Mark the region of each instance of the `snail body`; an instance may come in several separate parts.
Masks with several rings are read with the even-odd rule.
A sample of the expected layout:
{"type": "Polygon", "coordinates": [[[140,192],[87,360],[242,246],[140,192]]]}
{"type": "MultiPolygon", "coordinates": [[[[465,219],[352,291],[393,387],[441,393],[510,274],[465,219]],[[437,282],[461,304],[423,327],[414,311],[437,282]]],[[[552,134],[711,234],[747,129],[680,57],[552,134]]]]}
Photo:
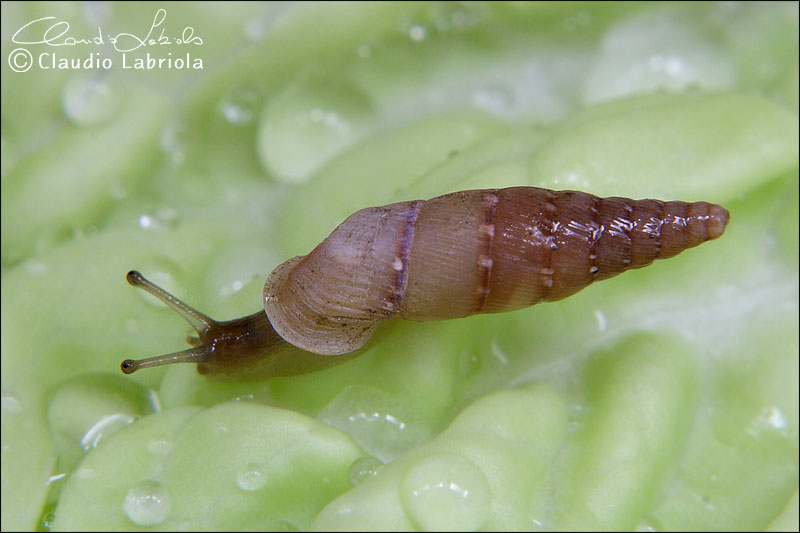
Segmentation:
{"type": "Polygon", "coordinates": [[[505,312],[565,298],[593,283],[674,255],[723,234],[730,216],[723,207],[711,203],[603,198],[577,191],[554,191],[530,186],[501,189],[460,191],[424,201],[411,201],[363,209],[350,216],[308,255],[290,259],[271,272],[264,286],[264,311],[230,322],[217,322],[197,312],[133,273],[129,273],[128,282],[144,287],[182,314],[199,333],[199,345],[178,354],[122,363],[126,374],[144,366],[187,361],[199,363],[199,372],[232,377],[249,372],[265,376],[303,373],[346,361],[366,345],[379,325],[391,318],[431,321],[465,317],[473,314],[505,312]]]}

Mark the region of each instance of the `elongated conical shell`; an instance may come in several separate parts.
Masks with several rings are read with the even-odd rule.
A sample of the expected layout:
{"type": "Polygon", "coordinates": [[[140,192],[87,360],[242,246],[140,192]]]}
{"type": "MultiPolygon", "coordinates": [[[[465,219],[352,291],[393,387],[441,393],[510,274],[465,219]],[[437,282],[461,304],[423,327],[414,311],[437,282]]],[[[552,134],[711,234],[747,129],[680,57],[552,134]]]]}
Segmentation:
{"type": "Polygon", "coordinates": [[[264,292],[265,310],[276,332],[291,344],[318,354],[337,355],[362,348],[381,321],[394,316],[419,321],[437,320],[513,310],[567,297],[592,283],[676,254],[723,234],[729,218],[727,210],[713,203],[602,198],[576,191],[553,191],[529,186],[504,189],[462,191],[423,201],[405,202],[361,210],[351,216],[307,256],[294,258],[275,269],[266,282],[264,292]]]}

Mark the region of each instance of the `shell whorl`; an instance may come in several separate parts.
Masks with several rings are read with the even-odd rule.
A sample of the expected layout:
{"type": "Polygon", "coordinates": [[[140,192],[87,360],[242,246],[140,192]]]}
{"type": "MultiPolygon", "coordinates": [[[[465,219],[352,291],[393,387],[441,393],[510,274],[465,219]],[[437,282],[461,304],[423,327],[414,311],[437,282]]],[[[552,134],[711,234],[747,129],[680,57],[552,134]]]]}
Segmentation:
{"type": "Polygon", "coordinates": [[[504,312],[567,297],[592,283],[676,254],[722,234],[728,222],[729,212],[714,203],[602,198],[576,191],[553,191],[529,186],[504,189],[461,191],[425,201],[404,202],[359,210],[336,228],[331,235],[308,255],[291,259],[274,270],[264,286],[265,313],[279,335],[301,349],[324,355],[338,355],[362,348],[382,320],[393,317],[424,321],[458,318],[478,313],[504,312]]]}

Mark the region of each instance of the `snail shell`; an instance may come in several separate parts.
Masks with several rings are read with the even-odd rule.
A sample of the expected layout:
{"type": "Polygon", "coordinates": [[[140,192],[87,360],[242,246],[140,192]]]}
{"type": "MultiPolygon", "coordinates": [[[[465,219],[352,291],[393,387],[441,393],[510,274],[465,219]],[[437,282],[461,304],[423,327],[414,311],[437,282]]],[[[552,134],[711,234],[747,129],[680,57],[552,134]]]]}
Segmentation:
{"type": "Polygon", "coordinates": [[[417,321],[433,321],[509,311],[568,297],[597,280],[607,279],[629,269],[639,268],[720,236],[728,225],[729,213],[718,204],[600,197],[579,191],[554,191],[532,187],[462,191],[423,201],[411,201],[363,209],[350,216],[308,255],[291,259],[274,269],[264,285],[264,311],[232,321],[216,321],[190,307],[132,271],[127,281],[159,298],[189,322],[199,335],[189,341],[192,347],[182,352],[122,363],[122,371],[129,374],[141,368],[181,362],[198,363],[198,372],[224,378],[253,379],[310,372],[343,362],[358,354],[382,322],[394,317],[417,321]]]}
{"type": "Polygon", "coordinates": [[[264,287],[264,309],[275,331],[288,342],[304,350],[322,355],[339,355],[362,348],[382,320],[395,317],[418,321],[433,321],[514,310],[570,296],[595,281],[609,278],[626,270],[645,266],[657,259],[670,257],[723,234],[730,214],[722,207],[704,202],[691,203],[599,197],[574,190],[560,192],[527,186],[503,189],[462,191],[423,201],[411,201],[360,210],[347,219],[307,256],[293,258],[272,271],[264,287]]]}

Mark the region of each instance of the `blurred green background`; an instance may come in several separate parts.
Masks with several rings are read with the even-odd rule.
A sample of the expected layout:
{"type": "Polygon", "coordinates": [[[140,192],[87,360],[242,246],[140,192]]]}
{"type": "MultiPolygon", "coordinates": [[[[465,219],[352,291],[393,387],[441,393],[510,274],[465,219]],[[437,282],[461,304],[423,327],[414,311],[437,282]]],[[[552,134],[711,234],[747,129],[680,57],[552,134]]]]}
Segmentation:
{"type": "Polygon", "coordinates": [[[99,530],[263,530],[798,529],[798,7],[796,3],[208,3],[2,2],[2,529],[99,530]],[[216,319],[257,311],[265,275],[285,259],[306,253],[347,216],[360,208],[465,189],[515,185],[585,190],[599,195],[709,201],[725,205],[733,215],[725,236],[679,257],[599,284],[567,300],[512,313],[431,324],[398,323],[375,349],[346,364],[311,375],[245,384],[217,384],[184,364],[121,376],[120,360],[180,350],[189,328],[174,314],[124,282],[131,267],[216,319]],[[153,41],[123,55],[109,41],[120,33],[119,49],[150,33],[153,41]],[[51,68],[54,59],[94,65],[108,59],[110,68],[51,68]],[[172,61],[159,69],[127,69],[136,61],[172,61]],[[26,72],[14,72],[28,55],[35,61],[26,72]],[[177,68],[186,55],[202,69],[177,68]]]}

